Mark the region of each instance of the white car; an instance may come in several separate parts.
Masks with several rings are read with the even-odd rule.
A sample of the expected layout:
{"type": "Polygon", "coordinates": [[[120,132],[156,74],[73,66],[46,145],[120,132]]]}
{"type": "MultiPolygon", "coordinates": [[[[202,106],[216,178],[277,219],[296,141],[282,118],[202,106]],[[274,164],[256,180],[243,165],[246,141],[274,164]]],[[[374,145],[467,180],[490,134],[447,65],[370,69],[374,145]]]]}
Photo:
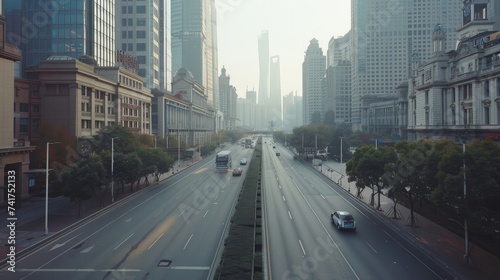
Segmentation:
{"type": "Polygon", "coordinates": [[[356,222],[350,213],[345,211],[336,211],[331,214],[331,221],[339,230],[342,229],[349,229],[356,230],[356,222]]]}
{"type": "Polygon", "coordinates": [[[247,163],[247,159],[246,158],[242,158],[240,161],[240,165],[246,165],[247,163]]]}

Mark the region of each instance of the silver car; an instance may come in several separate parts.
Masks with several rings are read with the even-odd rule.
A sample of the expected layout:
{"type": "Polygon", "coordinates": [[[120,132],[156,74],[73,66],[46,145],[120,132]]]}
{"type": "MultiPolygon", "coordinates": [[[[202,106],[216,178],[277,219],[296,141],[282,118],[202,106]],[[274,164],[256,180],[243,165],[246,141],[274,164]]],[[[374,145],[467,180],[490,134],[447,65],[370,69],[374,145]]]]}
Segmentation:
{"type": "Polygon", "coordinates": [[[339,229],[349,229],[356,230],[356,222],[350,213],[345,211],[336,211],[331,214],[331,222],[339,229]]]}

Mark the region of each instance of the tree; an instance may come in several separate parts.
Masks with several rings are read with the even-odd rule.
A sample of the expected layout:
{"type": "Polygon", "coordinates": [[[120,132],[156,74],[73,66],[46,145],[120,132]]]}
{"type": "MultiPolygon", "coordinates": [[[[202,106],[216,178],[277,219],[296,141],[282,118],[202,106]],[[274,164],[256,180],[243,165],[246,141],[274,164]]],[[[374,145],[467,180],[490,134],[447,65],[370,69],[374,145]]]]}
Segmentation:
{"type": "Polygon", "coordinates": [[[152,174],[156,174],[158,179],[158,175],[169,171],[170,166],[174,164],[174,160],[163,151],[161,149],[157,149],[146,147],[141,147],[138,152],[138,154],[142,162],[142,168],[140,174],[141,178],[143,176],[145,177],[145,181],[147,185],[149,184],[148,175],[152,174]]]}
{"type": "Polygon", "coordinates": [[[321,124],[321,113],[317,111],[313,113],[311,117],[311,124],[321,124]]]}
{"type": "Polygon", "coordinates": [[[329,110],[325,112],[324,117],[324,121],[323,123],[327,125],[334,126],[336,125],[335,120],[335,113],[331,110],[329,110]]]}
{"type": "Polygon", "coordinates": [[[105,169],[100,158],[97,156],[92,156],[87,160],[77,165],[71,167],[61,174],[62,179],[59,184],[64,195],[70,197],[70,200],[77,203],[77,215],[79,216],[83,214],[83,202],[90,199],[96,195],[101,188],[107,184],[109,180],[105,169]]]}
{"type": "Polygon", "coordinates": [[[385,165],[385,169],[386,173],[384,177],[385,184],[392,186],[391,195],[398,200],[402,197],[406,198],[409,204],[410,212],[410,226],[416,226],[416,220],[414,214],[414,205],[416,200],[425,198],[430,194],[430,190],[427,185],[426,176],[431,174],[427,169],[429,157],[435,149],[434,141],[426,140],[419,140],[412,142],[401,141],[395,145],[394,149],[397,156],[393,162],[385,165]]]}
{"type": "Polygon", "coordinates": [[[498,228],[499,224],[497,221],[500,216],[500,207],[498,201],[500,201],[500,150],[499,145],[490,140],[483,140],[467,145],[464,154],[463,147],[456,145],[445,154],[439,164],[439,186],[432,194],[432,200],[438,206],[447,210],[451,213],[456,212],[460,218],[470,220],[470,229],[479,233],[488,232],[489,235],[494,234],[495,227],[498,228]],[[468,196],[464,197],[464,187],[468,196]],[[466,180],[464,185],[464,171],[466,180]]]}
{"type": "Polygon", "coordinates": [[[385,166],[390,163],[395,161],[396,157],[393,149],[389,147],[379,147],[378,149],[373,146],[369,145],[357,149],[352,158],[348,162],[346,166],[346,170],[349,182],[356,181],[356,186],[358,189],[358,197],[366,186],[368,186],[373,189],[371,200],[371,204],[374,205],[374,198],[375,194],[378,194],[378,202],[377,209],[381,208],[380,195],[382,189],[388,186],[386,180],[384,180],[385,170],[385,166]],[[375,187],[377,191],[375,193],[375,187]]]}

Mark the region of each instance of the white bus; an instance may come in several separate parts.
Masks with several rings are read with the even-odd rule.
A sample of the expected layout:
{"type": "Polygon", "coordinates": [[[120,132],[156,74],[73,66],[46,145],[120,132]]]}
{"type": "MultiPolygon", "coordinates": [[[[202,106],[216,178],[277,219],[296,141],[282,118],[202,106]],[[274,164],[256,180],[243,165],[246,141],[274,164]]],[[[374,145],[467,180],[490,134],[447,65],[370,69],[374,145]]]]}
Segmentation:
{"type": "Polygon", "coordinates": [[[227,171],[231,169],[232,168],[231,151],[230,151],[224,150],[226,151],[220,151],[216,156],[215,160],[216,166],[216,170],[219,171],[227,171]]]}

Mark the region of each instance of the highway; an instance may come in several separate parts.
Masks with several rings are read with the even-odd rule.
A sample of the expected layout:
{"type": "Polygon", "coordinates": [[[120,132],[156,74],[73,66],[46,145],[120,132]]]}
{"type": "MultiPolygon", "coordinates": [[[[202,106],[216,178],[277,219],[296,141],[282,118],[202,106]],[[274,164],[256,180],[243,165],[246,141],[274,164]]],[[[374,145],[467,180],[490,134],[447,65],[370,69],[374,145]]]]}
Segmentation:
{"type": "Polygon", "coordinates": [[[273,148],[275,144],[267,137],[263,149],[263,169],[264,221],[266,244],[267,271],[270,279],[385,279],[454,279],[446,270],[410,243],[399,231],[383,222],[381,217],[373,209],[346,192],[315,170],[311,165],[299,160],[294,160],[292,152],[280,145],[273,148]],[[330,223],[330,214],[337,209],[350,212],[357,222],[357,231],[339,230],[330,223]],[[276,156],[276,152],[280,152],[280,156],[276,156]]]}
{"type": "MultiPolygon", "coordinates": [[[[32,279],[36,280],[75,279],[211,279],[218,264],[229,222],[244,177],[234,177],[229,173],[215,173],[214,155],[212,155],[154,187],[150,187],[128,198],[121,200],[99,214],[18,260],[15,273],[0,270],[0,279],[32,279]]],[[[238,166],[241,157],[250,158],[253,150],[234,145],[224,148],[232,151],[233,167],[238,166]]]]}

